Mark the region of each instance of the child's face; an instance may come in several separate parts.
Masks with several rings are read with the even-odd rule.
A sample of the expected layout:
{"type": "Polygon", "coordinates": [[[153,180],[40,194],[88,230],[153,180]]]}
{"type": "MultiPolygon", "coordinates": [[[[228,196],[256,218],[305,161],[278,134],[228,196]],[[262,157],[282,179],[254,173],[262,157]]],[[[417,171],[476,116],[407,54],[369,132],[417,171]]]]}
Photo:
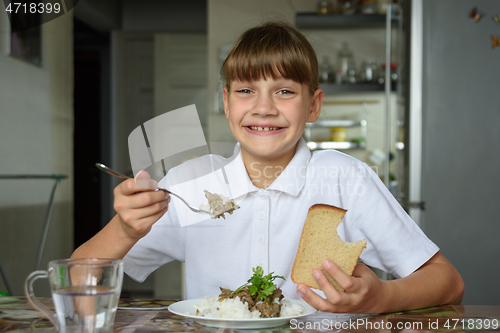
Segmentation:
{"type": "Polygon", "coordinates": [[[298,83],[291,80],[282,78],[278,79],[267,78],[254,81],[231,81],[229,92],[226,86],[223,93],[225,112],[232,133],[244,150],[248,151],[255,159],[276,160],[283,158],[293,157],[297,143],[303,132],[306,122],[314,122],[318,118],[322,104],[323,92],[318,88],[312,96],[307,85],[298,83]]]}

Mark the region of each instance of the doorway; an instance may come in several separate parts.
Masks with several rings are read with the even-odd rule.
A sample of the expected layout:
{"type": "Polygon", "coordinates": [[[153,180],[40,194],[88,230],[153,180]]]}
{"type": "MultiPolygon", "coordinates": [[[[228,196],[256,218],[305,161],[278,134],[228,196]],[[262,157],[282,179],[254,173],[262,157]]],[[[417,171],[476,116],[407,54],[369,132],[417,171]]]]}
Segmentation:
{"type": "Polygon", "coordinates": [[[104,179],[95,166],[97,162],[105,163],[103,147],[106,140],[102,134],[102,130],[105,125],[105,119],[109,119],[109,110],[106,106],[106,100],[110,98],[106,91],[106,76],[110,77],[106,65],[109,61],[109,50],[110,44],[109,33],[98,32],[75,18],[74,23],[74,158],[74,242],[75,249],[96,234],[103,226],[102,202],[101,193],[104,179]]]}

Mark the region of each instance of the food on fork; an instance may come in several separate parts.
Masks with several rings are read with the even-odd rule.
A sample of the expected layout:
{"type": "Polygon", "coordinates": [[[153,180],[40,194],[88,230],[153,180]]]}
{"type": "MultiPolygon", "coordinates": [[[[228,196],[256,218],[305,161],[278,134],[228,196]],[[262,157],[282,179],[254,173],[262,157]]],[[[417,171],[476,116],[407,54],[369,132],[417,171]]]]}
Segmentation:
{"type": "Polygon", "coordinates": [[[302,314],[305,310],[302,305],[285,300],[281,290],[272,282],[278,278],[285,279],[281,276],[273,275],[273,273],[264,276],[263,268],[259,266],[253,269],[254,275],[249,279],[247,283],[233,291],[227,288],[221,288],[221,294],[217,296],[202,299],[200,303],[195,305],[196,309],[196,315],[211,318],[245,319],[272,318],[293,316],[302,314]]]}
{"type": "Polygon", "coordinates": [[[306,220],[304,224],[300,241],[291,276],[293,282],[297,284],[301,283],[313,288],[321,289],[317,282],[312,275],[313,269],[322,269],[328,279],[340,292],[345,290],[326,272],[322,268],[322,262],[328,259],[333,262],[343,271],[351,276],[361,254],[367,243],[365,239],[354,243],[343,242],[337,233],[337,229],[347,211],[337,207],[324,204],[316,204],[309,208],[306,220]]]}
{"type": "Polygon", "coordinates": [[[222,195],[209,192],[209,191],[205,190],[205,195],[208,200],[208,204],[203,204],[199,206],[200,209],[208,212],[213,219],[221,217],[225,219],[224,213],[232,214],[235,209],[241,208],[230,199],[222,195]]]}

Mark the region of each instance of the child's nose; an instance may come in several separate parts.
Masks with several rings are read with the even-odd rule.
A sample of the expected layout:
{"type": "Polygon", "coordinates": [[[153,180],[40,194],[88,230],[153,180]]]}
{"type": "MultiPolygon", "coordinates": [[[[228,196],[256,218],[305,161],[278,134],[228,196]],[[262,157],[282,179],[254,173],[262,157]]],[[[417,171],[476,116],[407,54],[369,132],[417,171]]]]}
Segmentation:
{"type": "Polygon", "coordinates": [[[255,104],[254,107],[254,114],[257,114],[261,116],[273,115],[277,115],[278,114],[278,110],[274,104],[272,98],[268,96],[262,95],[260,95],[257,99],[255,104]]]}

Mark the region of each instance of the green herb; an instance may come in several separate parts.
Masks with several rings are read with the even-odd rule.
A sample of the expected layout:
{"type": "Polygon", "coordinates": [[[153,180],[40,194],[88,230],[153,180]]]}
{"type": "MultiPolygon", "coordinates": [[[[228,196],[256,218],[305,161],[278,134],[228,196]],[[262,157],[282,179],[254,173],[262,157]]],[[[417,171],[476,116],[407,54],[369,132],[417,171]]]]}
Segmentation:
{"type": "Polygon", "coordinates": [[[248,286],[249,292],[251,296],[258,295],[261,300],[273,294],[274,290],[278,287],[272,282],[277,278],[285,279],[284,277],[275,275],[275,276],[271,275],[275,272],[273,272],[265,276],[264,275],[264,269],[260,266],[255,267],[257,268],[252,268],[254,275],[249,279],[247,283],[243,285],[231,293],[230,298],[236,293],[242,290],[248,286]]]}

